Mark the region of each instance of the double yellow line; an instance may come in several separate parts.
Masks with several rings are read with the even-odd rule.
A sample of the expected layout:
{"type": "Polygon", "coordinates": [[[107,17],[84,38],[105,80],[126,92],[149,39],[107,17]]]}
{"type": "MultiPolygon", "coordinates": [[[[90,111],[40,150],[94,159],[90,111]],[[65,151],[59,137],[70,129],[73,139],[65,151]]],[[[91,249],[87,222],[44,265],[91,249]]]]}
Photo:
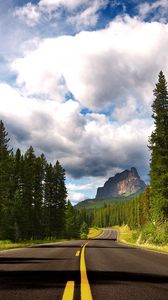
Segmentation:
{"type": "Polygon", "coordinates": [[[90,287],[87,275],[86,265],[85,260],[85,256],[84,254],[86,245],[89,243],[87,242],[82,248],[81,253],[80,262],[80,266],[81,282],[81,300],[92,300],[92,296],[90,287]]]}
{"type": "MultiPolygon", "coordinates": [[[[80,288],[81,296],[81,300],[93,300],[90,287],[87,275],[86,265],[85,260],[85,248],[88,243],[88,242],[84,244],[81,251],[80,262],[80,273],[81,279],[80,288]]],[[[65,288],[62,300],[73,300],[74,295],[75,283],[74,281],[68,281],[65,288]]]]}
{"type": "Polygon", "coordinates": [[[69,300],[73,299],[74,294],[75,282],[73,281],[68,281],[65,288],[62,300],[69,300]]]}

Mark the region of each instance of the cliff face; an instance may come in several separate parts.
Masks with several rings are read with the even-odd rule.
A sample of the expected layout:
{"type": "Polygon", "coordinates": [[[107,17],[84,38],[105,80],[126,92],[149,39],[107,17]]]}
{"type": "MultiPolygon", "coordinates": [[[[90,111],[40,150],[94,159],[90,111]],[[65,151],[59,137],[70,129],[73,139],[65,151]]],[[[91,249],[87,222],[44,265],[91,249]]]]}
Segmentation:
{"type": "Polygon", "coordinates": [[[107,198],[118,197],[123,196],[127,196],[144,191],[146,185],[145,185],[144,181],[141,180],[136,169],[137,168],[132,167],[131,170],[126,170],[121,173],[116,174],[115,176],[108,179],[105,183],[103,187],[99,187],[97,190],[96,198],[98,199],[107,198]]]}

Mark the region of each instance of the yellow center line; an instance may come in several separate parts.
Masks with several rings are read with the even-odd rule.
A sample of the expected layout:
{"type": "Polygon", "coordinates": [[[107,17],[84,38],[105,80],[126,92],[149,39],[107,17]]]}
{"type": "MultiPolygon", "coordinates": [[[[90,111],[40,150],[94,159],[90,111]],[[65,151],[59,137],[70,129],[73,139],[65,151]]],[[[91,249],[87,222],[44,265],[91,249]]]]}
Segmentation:
{"type": "Polygon", "coordinates": [[[87,273],[85,261],[85,256],[84,254],[86,245],[89,243],[87,242],[83,247],[81,252],[80,265],[81,282],[81,300],[91,300],[93,299],[92,296],[90,287],[87,275],[87,273]]]}
{"type": "Polygon", "coordinates": [[[80,251],[77,251],[75,255],[75,256],[79,256],[80,255],[80,251]]]}
{"type": "Polygon", "coordinates": [[[74,292],[75,282],[73,281],[68,281],[65,288],[62,300],[73,300],[74,292]]]}

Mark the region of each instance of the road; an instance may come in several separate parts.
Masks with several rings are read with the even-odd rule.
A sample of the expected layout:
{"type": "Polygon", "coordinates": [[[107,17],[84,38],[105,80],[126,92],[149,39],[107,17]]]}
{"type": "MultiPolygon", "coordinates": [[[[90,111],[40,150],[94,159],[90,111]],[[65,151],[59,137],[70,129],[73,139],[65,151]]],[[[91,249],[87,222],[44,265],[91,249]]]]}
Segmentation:
{"type": "Polygon", "coordinates": [[[93,300],[132,300],[144,300],[148,299],[153,300],[168,300],[168,255],[139,249],[120,244],[115,241],[116,237],[116,232],[110,229],[106,229],[97,239],[86,241],[71,241],[45,245],[41,245],[22,249],[18,249],[0,252],[0,300],[72,300],[93,300]],[[74,298],[71,292],[73,290],[74,285],[74,298]]]}

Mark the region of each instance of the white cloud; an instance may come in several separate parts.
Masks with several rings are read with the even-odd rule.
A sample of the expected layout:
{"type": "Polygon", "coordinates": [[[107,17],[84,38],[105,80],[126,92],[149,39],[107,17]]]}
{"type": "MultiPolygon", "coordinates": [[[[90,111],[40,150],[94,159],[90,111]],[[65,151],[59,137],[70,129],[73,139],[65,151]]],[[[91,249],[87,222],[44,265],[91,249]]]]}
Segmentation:
{"type": "Polygon", "coordinates": [[[33,4],[29,2],[23,6],[17,7],[14,12],[14,16],[18,17],[21,21],[25,22],[28,26],[32,27],[37,25],[40,23],[45,23],[53,21],[56,25],[61,21],[63,14],[66,22],[69,24],[73,25],[77,30],[87,28],[93,27],[97,24],[99,11],[107,5],[108,0],[40,0],[37,4],[33,4]],[[66,15],[65,13],[66,10],[66,15]]]}
{"type": "Polygon", "coordinates": [[[51,9],[55,9],[61,6],[65,7],[69,9],[75,9],[82,4],[86,3],[87,2],[89,1],[87,0],[43,0],[39,1],[39,6],[44,7],[50,8],[51,9]]]}
{"type": "Polygon", "coordinates": [[[124,123],[129,120],[134,118],[138,118],[140,114],[144,114],[143,113],[140,108],[137,104],[137,100],[134,98],[130,96],[131,97],[128,97],[127,101],[123,101],[120,106],[118,106],[114,109],[113,114],[119,123],[124,123]]]}
{"type": "Polygon", "coordinates": [[[168,1],[166,0],[158,0],[151,3],[146,2],[139,5],[139,15],[141,19],[145,19],[151,15],[152,13],[153,15],[150,19],[153,21],[157,21],[165,23],[167,23],[168,9],[168,1]]]}
{"type": "Polygon", "coordinates": [[[144,23],[135,18],[126,17],[122,18],[118,18],[109,25],[106,29],[93,32],[82,32],[74,36],[63,36],[58,38],[44,39],[39,45],[36,50],[29,53],[22,58],[16,59],[13,63],[12,68],[18,75],[17,80],[18,84],[24,84],[28,94],[41,92],[50,95],[51,98],[60,101],[59,95],[63,96],[67,89],[71,91],[75,98],[79,100],[82,105],[94,110],[101,110],[105,107],[111,105],[116,105],[120,107],[123,100],[129,103],[130,99],[136,99],[148,108],[152,100],[152,93],[154,82],[156,81],[158,72],[162,69],[167,75],[167,71],[165,67],[168,62],[167,52],[168,42],[168,25],[156,23],[144,23]]]}
{"type": "Polygon", "coordinates": [[[105,176],[110,173],[116,168],[122,168],[135,165],[140,168],[144,168],[148,160],[148,156],[146,147],[147,139],[151,130],[149,120],[134,120],[126,122],[122,126],[110,122],[107,116],[98,114],[91,114],[83,115],[79,112],[81,108],[79,103],[71,100],[64,103],[59,103],[55,101],[23,97],[18,90],[14,89],[7,85],[0,84],[0,117],[6,122],[10,135],[12,135],[12,142],[15,147],[20,147],[24,149],[30,145],[34,146],[38,153],[44,152],[50,161],[60,160],[68,173],[77,178],[84,176],[105,176]]]}
{"type": "Polygon", "coordinates": [[[68,190],[73,191],[88,190],[92,189],[93,187],[93,183],[89,183],[77,185],[77,184],[68,183],[67,186],[68,190]]]}
{"type": "Polygon", "coordinates": [[[39,22],[40,18],[40,10],[39,10],[37,5],[34,5],[30,3],[32,2],[28,2],[25,6],[16,8],[16,10],[14,12],[14,16],[18,17],[20,20],[25,21],[27,25],[31,27],[35,26],[39,22]]]}
{"type": "Polygon", "coordinates": [[[15,148],[20,146],[21,141],[26,147],[31,144],[37,148],[38,152],[42,152],[51,153],[47,156],[53,161],[55,158],[55,152],[57,152],[57,158],[60,157],[60,151],[62,151],[62,156],[66,155],[67,148],[73,146],[72,151],[74,150],[75,145],[73,145],[73,136],[79,134],[80,136],[80,123],[79,104],[71,100],[70,100],[65,103],[60,104],[55,101],[41,99],[33,97],[26,97],[21,94],[18,89],[15,89],[6,84],[0,84],[0,118],[6,121],[10,131],[13,135],[15,148]],[[19,129],[29,133],[29,139],[27,139],[27,134],[20,139],[19,129]]]}
{"type": "Polygon", "coordinates": [[[78,30],[95,26],[97,24],[99,17],[99,13],[98,15],[99,10],[103,8],[107,5],[107,1],[105,0],[96,0],[92,2],[90,6],[86,7],[84,10],[79,13],[75,15],[70,16],[66,21],[74,25],[78,30]]]}
{"type": "Polygon", "coordinates": [[[71,204],[75,204],[74,205],[86,199],[85,194],[77,192],[68,192],[68,196],[69,200],[73,203],[71,204]]]}
{"type": "Polygon", "coordinates": [[[40,44],[36,51],[29,52],[24,58],[14,60],[12,66],[12,70],[18,72],[17,83],[20,86],[24,87],[25,92],[29,94],[43,94],[55,100],[60,102],[67,91],[66,85],[63,78],[60,66],[62,62],[63,58],[61,52],[61,47],[58,47],[59,55],[54,47],[47,40],[40,44]]]}

